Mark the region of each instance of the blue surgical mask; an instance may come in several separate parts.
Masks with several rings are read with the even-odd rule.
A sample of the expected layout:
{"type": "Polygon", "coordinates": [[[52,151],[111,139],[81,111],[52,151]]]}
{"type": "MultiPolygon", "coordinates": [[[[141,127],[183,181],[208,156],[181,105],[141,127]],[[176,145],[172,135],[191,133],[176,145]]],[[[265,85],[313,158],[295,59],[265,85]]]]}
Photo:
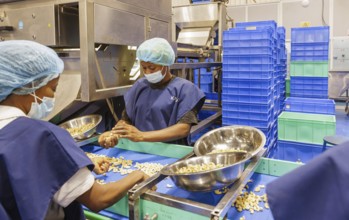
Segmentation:
{"type": "Polygon", "coordinates": [[[30,110],[28,114],[29,117],[35,119],[42,119],[48,116],[52,111],[54,107],[55,98],[46,97],[40,98],[35,95],[31,94],[35,98],[35,102],[33,102],[30,110]],[[41,100],[42,102],[39,104],[37,101],[37,99],[41,100]]]}
{"type": "Polygon", "coordinates": [[[144,75],[148,81],[149,82],[154,84],[159,82],[164,79],[165,76],[167,72],[163,75],[162,74],[163,66],[162,69],[153,73],[148,74],[144,74],[144,75]]]}

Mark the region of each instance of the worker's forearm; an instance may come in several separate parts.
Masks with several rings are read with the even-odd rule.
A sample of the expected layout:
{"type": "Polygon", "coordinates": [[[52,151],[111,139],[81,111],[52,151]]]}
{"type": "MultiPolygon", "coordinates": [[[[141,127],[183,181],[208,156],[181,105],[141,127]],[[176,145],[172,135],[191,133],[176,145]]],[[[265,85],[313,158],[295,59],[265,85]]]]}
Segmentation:
{"type": "Polygon", "coordinates": [[[95,182],[91,189],[78,198],[78,201],[90,209],[95,212],[99,212],[99,211],[111,206],[122,198],[126,195],[128,190],[130,189],[136,184],[144,180],[144,174],[138,171],[134,171],[124,178],[116,182],[113,182],[102,185],[95,182]]]}
{"type": "Polygon", "coordinates": [[[143,132],[143,141],[150,142],[162,142],[176,140],[182,138],[183,138],[189,135],[191,126],[188,124],[177,124],[172,126],[171,126],[161,130],[143,132]]]}

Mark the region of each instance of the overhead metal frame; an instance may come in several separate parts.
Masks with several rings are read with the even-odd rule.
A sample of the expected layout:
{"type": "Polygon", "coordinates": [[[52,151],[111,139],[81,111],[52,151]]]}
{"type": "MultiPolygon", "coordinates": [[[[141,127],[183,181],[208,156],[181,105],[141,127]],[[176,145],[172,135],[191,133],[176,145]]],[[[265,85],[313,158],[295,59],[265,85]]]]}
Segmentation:
{"type": "MultiPolygon", "coordinates": [[[[94,25],[95,17],[94,12],[96,3],[107,7],[111,7],[123,11],[131,11],[137,14],[144,15],[146,28],[145,29],[143,41],[151,36],[151,29],[149,16],[150,12],[148,10],[120,2],[115,3],[115,1],[107,0],[100,0],[90,1],[84,0],[79,2],[80,44],[81,70],[82,74],[82,80],[81,97],[82,101],[91,101],[101,99],[108,97],[112,97],[124,95],[126,92],[132,85],[119,86],[110,88],[104,88],[100,89],[96,88],[95,79],[95,73],[93,72],[95,63],[95,23],[94,25]]],[[[161,21],[168,22],[168,34],[167,39],[169,39],[171,35],[171,16],[168,16],[156,14],[151,14],[151,17],[161,21]]]]}

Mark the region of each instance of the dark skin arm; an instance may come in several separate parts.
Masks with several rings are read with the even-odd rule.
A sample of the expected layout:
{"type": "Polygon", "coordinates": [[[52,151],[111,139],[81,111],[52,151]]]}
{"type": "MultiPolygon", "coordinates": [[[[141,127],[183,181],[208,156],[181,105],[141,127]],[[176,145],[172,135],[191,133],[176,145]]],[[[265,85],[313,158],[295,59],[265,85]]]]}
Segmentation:
{"type": "Polygon", "coordinates": [[[138,130],[135,126],[130,125],[126,123],[119,123],[113,128],[112,133],[119,136],[121,138],[126,138],[132,140],[130,141],[139,142],[141,141],[146,142],[163,142],[170,141],[178,139],[183,138],[189,135],[190,130],[191,126],[190,124],[179,123],[166,128],[160,130],[143,132],[138,130]]]}
{"type": "Polygon", "coordinates": [[[114,147],[118,142],[118,138],[126,138],[132,141],[137,142],[165,142],[183,138],[189,135],[191,127],[191,124],[179,123],[171,126],[160,130],[143,132],[138,130],[136,127],[129,124],[126,121],[120,120],[112,130],[104,133],[100,136],[98,141],[101,146],[107,148],[114,147]]]}
{"type": "Polygon", "coordinates": [[[107,172],[109,168],[110,164],[108,160],[106,158],[102,157],[97,157],[93,158],[90,158],[93,163],[94,163],[94,167],[93,171],[97,174],[102,174],[107,172]]]}
{"type": "MultiPolygon", "coordinates": [[[[110,148],[111,148],[118,144],[118,142],[119,136],[114,134],[113,133],[112,131],[108,131],[101,134],[98,139],[99,145],[107,149],[110,148]]],[[[119,120],[117,124],[115,125],[118,125],[120,123],[127,123],[127,122],[123,120],[119,120]]]]}
{"type": "Polygon", "coordinates": [[[148,176],[139,170],[134,171],[124,178],[118,181],[105,184],[100,184],[95,182],[91,188],[79,197],[77,199],[78,202],[84,205],[94,212],[98,212],[112,205],[118,201],[126,195],[128,191],[136,184],[141,182],[148,178],[148,176]]]}

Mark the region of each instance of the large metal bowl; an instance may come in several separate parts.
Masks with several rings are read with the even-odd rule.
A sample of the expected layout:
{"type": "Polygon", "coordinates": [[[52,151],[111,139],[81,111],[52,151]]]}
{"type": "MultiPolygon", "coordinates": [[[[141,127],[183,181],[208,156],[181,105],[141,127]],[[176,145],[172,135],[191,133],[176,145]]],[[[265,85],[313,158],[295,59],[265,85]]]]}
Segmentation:
{"type": "Polygon", "coordinates": [[[169,176],[172,180],[177,186],[189,191],[211,191],[222,188],[232,183],[238,179],[241,175],[243,171],[245,162],[251,157],[248,153],[238,152],[228,153],[213,154],[205,156],[194,157],[174,163],[165,167],[161,170],[161,174],[169,176]],[[188,166],[189,164],[193,165],[197,165],[206,164],[210,162],[217,164],[222,164],[223,167],[205,171],[187,174],[178,174],[176,173],[180,168],[188,166]]]}
{"type": "Polygon", "coordinates": [[[87,124],[92,123],[95,125],[87,130],[83,130],[83,131],[74,135],[72,135],[73,138],[78,140],[82,140],[90,137],[96,132],[96,128],[101,121],[102,120],[102,116],[100,115],[88,115],[80,117],[79,117],[65,122],[59,125],[60,127],[64,129],[75,128],[80,128],[87,124]]]}
{"type": "Polygon", "coordinates": [[[194,153],[199,156],[202,155],[206,155],[215,150],[238,150],[245,151],[251,154],[252,157],[256,155],[264,146],[266,142],[266,138],[263,132],[256,128],[248,126],[225,126],[208,132],[199,138],[196,142],[194,146],[194,153]]]}

